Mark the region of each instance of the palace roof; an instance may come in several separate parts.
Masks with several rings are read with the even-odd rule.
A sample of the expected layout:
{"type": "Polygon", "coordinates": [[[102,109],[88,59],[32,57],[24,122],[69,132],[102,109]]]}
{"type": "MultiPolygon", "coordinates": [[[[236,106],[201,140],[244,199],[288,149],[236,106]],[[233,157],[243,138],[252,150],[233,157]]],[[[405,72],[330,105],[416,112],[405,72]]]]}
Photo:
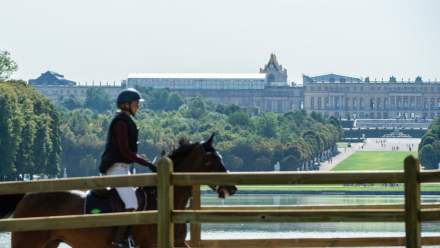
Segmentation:
{"type": "Polygon", "coordinates": [[[354,83],[359,83],[363,81],[359,78],[352,77],[334,74],[325,74],[327,75],[323,75],[311,77],[306,75],[303,75],[303,82],[306,83],[310,83],[314,82],[318,83],[322,82],[327,83],[343,83],[347,82],[354,83]]]}
{"type": "Polygon", "coordinates": [[[147,79],[151,78],[152,79],[248,79],[259,80],[267,78],[265,73],[132,73],[128,75],[128,79],[134,79],[138,78],[147,79]]]}
{"type": "Polygon", "coordinates": [[[28,84],[35,85],[76,85],[76,82],[69,80],[65,79],[64,76],[56,72],[50,71],[46,71],[46,72],[41,74],[37,79],[30,79],[28,84]]]}

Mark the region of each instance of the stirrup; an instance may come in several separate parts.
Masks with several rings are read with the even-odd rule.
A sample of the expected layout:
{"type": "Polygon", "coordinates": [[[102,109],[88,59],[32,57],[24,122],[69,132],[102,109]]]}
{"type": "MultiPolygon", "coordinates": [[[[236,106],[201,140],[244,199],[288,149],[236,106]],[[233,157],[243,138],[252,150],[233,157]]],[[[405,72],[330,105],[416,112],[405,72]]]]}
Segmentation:
{"type": "Polygon", "coordinates": [[[118,241],[116,242],[117,241],[112,242],[112,246],[115,248],[138,248],[135,243],[131,235],[127,238],[128,239],[118,241]]]}
{"type": "Polygon", "coordinates": [[[131,239],[127,241],[122,241],[118,243],[112,242],[112,244],[113,248],[138,248],[138,245],[137,247],[132,239],[131,239]]]}
{"type": "Polygon", "coordinates": [[[112,247],[115,248],[131,248],[128,241],[123,240],[123,241],[116,242],[112,242],[112,247]]]}

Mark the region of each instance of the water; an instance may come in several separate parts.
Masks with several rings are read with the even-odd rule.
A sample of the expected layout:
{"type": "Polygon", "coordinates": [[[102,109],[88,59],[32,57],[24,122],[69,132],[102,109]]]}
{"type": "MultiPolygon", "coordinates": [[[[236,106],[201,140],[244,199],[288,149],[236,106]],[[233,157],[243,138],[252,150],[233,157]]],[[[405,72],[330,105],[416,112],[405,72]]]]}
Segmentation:
{"type": "MultiPolygon", "coordinates": [[[[282,238],[309,237],[349,237],[362,236],[366,237],[377,236],[404,236],[405,230],[404,223],[364,223],[325,223],[322,222],[318,223],[285,223],[257,224],[253,223],[245,224],[202,224],[202,239],[215,239],[236,237],[245,238],[282,238]]],[[[403,204],[404,200],[403,196],[359,196],[353,195],[349,196],[339,195],[300,195],[295,194],[291,195],[242,195],[224,200],[219,200],[213,195],[202,197],[202,205],[258,205],[308,205],[331,204],[403,204]]],[[[422,228],[423,235],[440,235],[440,223],[423,223],[422,228]]],[[[422,196],[422,203],[440,203],[440,196],[422,196]]]]}
{"type": "MultiPolygon", "coordinates": [[[[258,238],[262,239],[275,238],[303,238],[320,237],[324,238],[335,237],[362,237],[397,236],[404,236],[404,223],[279,223],[264,224],[256,223],[250,224],[202,224],[202,239],[253,239],[258,238]]],[[[257,195],[240,194],[225,200],[220,200],[214,195],[202,195],[202,205],[308,205],[331,204],[403,204],[404,201],[403,196],[387,196],[381,195],[377,196],[341,195],[305,195],[293,194],[271,195],[259,194],[257,195]]],[[[440,224],[438,223],[423,223],[422,228],[423,236],[440,236],[440,224]]],[[[3,232],[0,236],[0,247],[10,248],[10,235],[3,232]]],[[[422,196],[422,203],[440,203],[440,196],[422,196]]],[[[67,248],[66,244],[59,247],[67,248]]]]}

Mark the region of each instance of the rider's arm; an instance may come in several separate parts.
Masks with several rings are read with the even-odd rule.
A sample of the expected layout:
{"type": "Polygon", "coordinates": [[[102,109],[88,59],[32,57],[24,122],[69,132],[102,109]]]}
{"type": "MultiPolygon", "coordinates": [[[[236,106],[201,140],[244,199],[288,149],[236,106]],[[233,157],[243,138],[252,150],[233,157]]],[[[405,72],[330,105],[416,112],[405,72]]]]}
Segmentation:
{"type": "Polygon", "coordinates": [[[127,136],[128,138],[127,126],[124,122],[120,121],[116,123],[115,124],[115,134],[118,146],[118,148],[123,159],[128,161],[133,162],[149,167],[152,171],[156,171],[156,169],[154,165],[149,162],[139,155],[131,151],[130,152],[127,136]]]}

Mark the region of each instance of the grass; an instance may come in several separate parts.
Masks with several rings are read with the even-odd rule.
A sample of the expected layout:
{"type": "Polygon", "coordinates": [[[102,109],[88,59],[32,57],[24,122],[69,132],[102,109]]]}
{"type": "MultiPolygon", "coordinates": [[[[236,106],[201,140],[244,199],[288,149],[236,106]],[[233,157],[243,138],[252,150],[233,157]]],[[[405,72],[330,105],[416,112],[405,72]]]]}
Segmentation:
{"type": "MultiPolygon", "coordinates": [[[[365,152],[356,152],[333,169],[333,171],[346,171],[369,170],[403,170],[403,161],[406,156],[410,155],[417,156],[417,152],[379,152],[367,151],[365,152]]],[[[373,184],[368,186],[358,185],[349,186],[347,185],[269,185],[239,185],[238,190],[266,191],[343,191],[403,191],[403,183],[396,186],[386,186],[382,184],[373,184]]],[[[424,191],[440,191],[440,184],[434,183],[422,184],[421,189],[424,191]]],[[[204,190],[208,190],[208,187],[203,187],[204,190]]]]}
{"type": "Polygon", "coordinates": [[[417,152],[411,152],[377,151],[363,151],[361,152],[357,152],[352,155],[333,168],[332,171],[346,171],[369,170],[403,170],[403,161],[406,156],[410,155],[417,156],[417,152]]]}

